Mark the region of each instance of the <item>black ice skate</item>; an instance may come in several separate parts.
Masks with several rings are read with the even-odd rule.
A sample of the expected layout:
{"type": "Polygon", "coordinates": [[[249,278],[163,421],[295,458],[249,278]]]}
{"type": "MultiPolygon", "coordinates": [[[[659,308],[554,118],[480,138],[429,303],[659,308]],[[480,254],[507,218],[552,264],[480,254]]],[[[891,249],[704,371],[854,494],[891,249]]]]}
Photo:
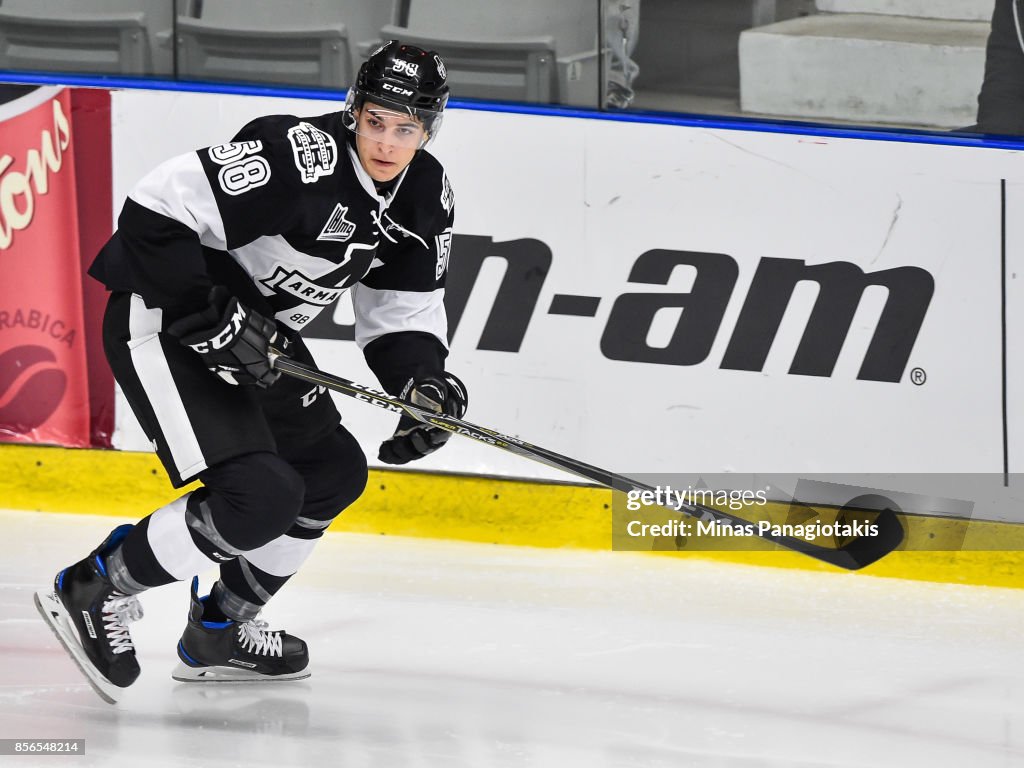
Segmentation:
{"type": "Polygon", "coordinates": [[[181,662],[172,674],[173,679],[183,682],[234,682],[298,680],[309,677],[307,647],[304,641],[283,631],[268,631],[266,622],[253,619],[247,622],[203,620],[204,608],[209,597],[198,598],[198,578],[193,578],[191,593],[191,603],[187,627],[177,647],[178,656],[181,662]]]}
{"type": "Polygon", "coordinates": [[[135,681],[140,671],[127,623],[142,619],[142,609],[137,597],[125,595],[115,589],[108,578],[104,560],[134,526],[122,525],[115,529],[89,557],[61,571],[55,578],[53,590],[40,590],[35,595],[36,607],[99,696],[112,705],[122,691],[135,681]]]}

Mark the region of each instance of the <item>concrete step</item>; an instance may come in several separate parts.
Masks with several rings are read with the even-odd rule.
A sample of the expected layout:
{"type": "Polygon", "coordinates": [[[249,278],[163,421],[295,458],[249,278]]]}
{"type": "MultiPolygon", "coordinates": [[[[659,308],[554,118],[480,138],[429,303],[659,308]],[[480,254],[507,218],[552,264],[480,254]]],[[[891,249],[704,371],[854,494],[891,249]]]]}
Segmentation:
{"type": "Polygon", "coordinates": [[[815,119],[919,125],[946,128],[966,126],[975,123],[977,96],[982,80],[989,23],[974,21],[952,21],[863,14],[819,14],[746,30],[740,36],[739,48],[741,108],[750,112],[815,119]]]}
{"type": "Polygon", "coordinates": [[[995,0],[815,0],[818,11],[830,13],[860,13],[954,20],[991,21],[995,0]]]}

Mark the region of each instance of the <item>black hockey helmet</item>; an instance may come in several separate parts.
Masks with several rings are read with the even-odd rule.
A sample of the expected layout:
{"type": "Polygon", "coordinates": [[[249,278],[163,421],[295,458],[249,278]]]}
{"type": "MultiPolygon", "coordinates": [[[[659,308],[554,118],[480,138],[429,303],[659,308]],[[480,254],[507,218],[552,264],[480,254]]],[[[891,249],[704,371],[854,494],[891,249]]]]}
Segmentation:
{"type": "Polygon", "coordinates": [[[356,123],[355,112],[359,111],[366,101],[415,117],[423,125],[425,136],[421,146],[425,146],[438,132],[443,111],[447,103],[449,94],[444,63],[436,52],[390,40],[377,47],[360,68],[354,86],[350,88],[344,109],[345,125],[354,131],[356,123]]]}

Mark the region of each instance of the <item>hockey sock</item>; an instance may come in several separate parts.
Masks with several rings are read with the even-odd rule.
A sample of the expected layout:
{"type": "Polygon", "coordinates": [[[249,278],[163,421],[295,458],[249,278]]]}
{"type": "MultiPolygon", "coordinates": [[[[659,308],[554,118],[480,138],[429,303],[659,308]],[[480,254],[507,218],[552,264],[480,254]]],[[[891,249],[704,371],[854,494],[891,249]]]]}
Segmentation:
{"type": "Polygon", "coordinates": [[[138,524],[109,558],[114,584],[128,593],[192,577],[214,565],[231,561],[243,551],[256,548],[279,536],[293,524],[302,502],[304,487],[301,477],[279,457],[269,453],[257,453],[239,457],[204,471],[201,477],[206,486],[184,496],[158,510],[138,524]]]}
{"type": "Polygon", "coordinates": [[[114,552],[105,558],[105,565],[110,579],[115,588],[124,594],[137,594],[149,588],[173,582],[175,578],[162,567],[149,543],[149,526],[152,514],[134,526],[114,552]]]}
{"type": "Polygon", "coordinates": [[[243,621],[252,618],[305,562],[319,538],[338,514],[356,500],[364,492],[367,476],[366,460],[355,438],[341,426],[334,431],[312,444],[288,447],[281,455],[302,479],[304,489],[302,507],[287,531],[260,546],[248,549],[237,558],[222,565],[220,580],[214,585],[212,596],[222,611],[230,618],[243,621]]]}
{"type": "Polygon", "coordinates": [[[312,551],[317,539],[298,539],[286,534],[258,549],[245,553],[234,560],[221,566],[220,579],[214,586],[212,596],[224,613],[230,618],[243,622],[254,617],[300,567],[312,551]]]}
{"type": "MultiPolygon", "coordinates": [[[[228,547],[221,546],[221,550],[205,541],[202,535],[193,533],[197,519],[200,523],[203,512],[199,509],[200,501],[206,507],[204,490],[186,495],[157,510],[134,527],[117,550],[108,559],[107,565],[113,583],[120,589],[127,585],[134,593],[142,590],[130,588],[134,585],[149,588],[188,578],[235,554],[219,554],[228,547]]],[[[218,544],[226,544],[218,535],[218,544]]]]}

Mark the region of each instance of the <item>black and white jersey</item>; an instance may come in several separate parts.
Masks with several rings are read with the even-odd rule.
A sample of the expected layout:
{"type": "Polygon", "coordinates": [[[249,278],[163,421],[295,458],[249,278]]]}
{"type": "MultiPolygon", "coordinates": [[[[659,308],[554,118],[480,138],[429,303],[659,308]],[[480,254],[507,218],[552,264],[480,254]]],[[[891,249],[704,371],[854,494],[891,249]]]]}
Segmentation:
{"type": "Polygon", "coordinates": [[[275,320],[287,334],[297,334],[347,290],[351,290],[356,319],[356,339],[383,384],[392,391],[399,384],[388,370],[397,354],[403,378],[418,365],[441,366],[447,350],[447,324],[442,300],[451,240],[454,207],[452,190],[441,164],[426,151],[419,151],[406,170],[381,192],[359,162],[352,134],[343,126],[341,112],[314,117],[272,116],[252,121],[230,142],[170,159],[143,178],[130,193],[118,221],[118,230],[89,271],[111,289],[136,293],[151,307],[163,310],[166,322],[202,308],[213,284],[227,285],[242,301],[275,320]],[[395,338],[376,344],[393,333],[408,341],[396,354],[395,338]]]}

